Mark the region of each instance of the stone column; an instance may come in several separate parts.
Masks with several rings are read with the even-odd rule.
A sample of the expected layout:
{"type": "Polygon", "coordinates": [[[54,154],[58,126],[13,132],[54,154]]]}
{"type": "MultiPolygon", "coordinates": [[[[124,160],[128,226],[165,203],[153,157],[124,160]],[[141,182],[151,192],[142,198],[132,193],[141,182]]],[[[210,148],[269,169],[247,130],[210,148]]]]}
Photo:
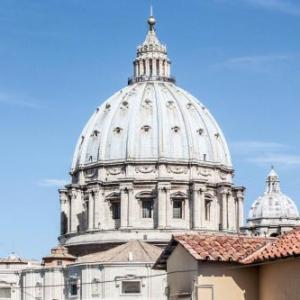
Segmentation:
{"type": "Polygon", "coordinates": [[[237,230],[239,231],[241,226],[243,226],[244,216],[244,195],[242,191],[238,191],[237,194],[237,230]]]}
{"type": "Polygon", "coordinates": [[[163,73],[163,61],[161,58],[159,61],[159,76],[164,76],[163,73]]]}
{"type": "Polygon", "coordinates": [[[221,220],[221,230],[227,230],[228,228],[228,213],[227,209],[228,205],[228,189],[224,188],[220,190],[221,198],[221,210],[220,214],[221,220]]]}
{"type": "Polygon", "coordinates": [[[62,214],[64,214],[66,218],[67,224],[63,224],[66,225],[66,232],[67,234],[70,230],[70,202],[67,190],[59,190],[60,198],[61,216],[61,233],[63,233],[62,226],[63,225],[62,221],[65,221],[63,220],[62,219],[62,214]]]}
{"type": "Polygon", "coordinates": [[[121,229],[123,229],[127,228],[132,225],[132,220],[133,216],[131,211],[132,203],[133,189],[133,185],[129,183],[125,184],[121,184],[120,186],[121,194],[121,229]]]}
{"type": "Polygon", "coordinates": [[[172,201],[170,196],[170,192],[171,188],[169,184],[168,186],[165,187],[166,191],[165,194],[166,212],[166,227],[170,228],[171,226],[172,228],[172,220],[173,216],[172,201]]]}
{"type": "Polygon", "coordinates": [[[205,228],[205,197],[206,187],[202,187],[200,191],[200,197],[199,201],[200,209],[200,226],[201,228],[205,228]]]}
{"type": "Polygon", "coordinates": [[[98,229],[103,229],[103,225],[105,221],[104,218],[104,214],[105,206],[104,199],[103,190],[100,186],[97,190],[94,190],[95,211],[95,228],[98,229]]]}
{"type": "Polygon", "coordinates": [[[121,208],[120,207],[121,213],[121,222],[120,220],[121,225],[121,229],[123,229],[127,228],[128,220],[128,191],[126,187],[120,187],[121,193],[121,204],[120,202],[121,208]]]}
{"type": "Polygon", "coordinates": [[[158,59],[152,59],[152,68],[153,74],[152,74],[154,77],[157,76],[157,62],[156,64],[157,60],[158,59]]]}
{"type": "Polygon", "coordinates": [[[228,219],[228,230],[233,231],[235,230],[236,224],[235,206],[235,201],[232,192],[229,192],[228,195],[228,205],[227,209],[228,209],[227,213],[228,219]]]}
{"type": "Polygon", "coordinates": [[[127,186],[128,192],[128,227],[132,227],[133,225],[134,218],[136,214],[135,213],[135,207],[134,191],[133,185],[132,184],[127,186]]]}
{"type": "Polygon", "coordinates": [[[157,195],[158,199],[157,198],[158,204],[158,228],[161,229],[165,228],[167,224],[167,202],[168,190],[169,184],[162,183],[158,183],[158,188],[157,186],[158,191],[157,195]]]}
{"type": "Polygon", "coordinates": [[[137,63],[139,63],[139,72],[138,76],[142,76],[144,74],[143,61],[141,60],[137,63]]]}
{"type": "Polygon", "coordinates": [[[145,71],[147,77],[148,76],[150,75],[150,66],[149,59],[146,59],[146,73],[145,71]]]}
{"type": "Polygon", "coordinates": [[[71,206],[71,232],[76,232],[78,231],[79,221],[79,214],[82,213],[82,206],[81,191],[73,188],[71,192],[71,202],[70,200],[71,206]]]}
{"type": "Polygon", "coordinates": [[[95,200],[94,193],[93,191],[89,191],[88,198],[89,203],[88,218],[88,230],[93,230],[95,227],[95,221],[94,223],[95,217],[95,200]]]}
{"type": "Polygon", "coordinates": [[[202,226],[203,220],[202,216],[203,212],[203,203],[204,193],[206,189],[206,187],[202,185],[195,183],[194,182],[192,189],[192,228],[196,230],[201,228],[202,226]]]}

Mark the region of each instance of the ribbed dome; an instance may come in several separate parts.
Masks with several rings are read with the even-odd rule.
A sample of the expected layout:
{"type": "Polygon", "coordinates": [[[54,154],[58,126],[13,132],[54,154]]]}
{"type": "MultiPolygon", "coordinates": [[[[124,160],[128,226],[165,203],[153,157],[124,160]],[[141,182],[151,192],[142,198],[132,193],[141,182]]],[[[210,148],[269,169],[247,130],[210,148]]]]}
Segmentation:
{"type": "Polygon", "coordinates": [[[144,82],[136,83],[121,90],[115,94],[99,107],[88,122],[79,139],[74,156],[73,169],[98,162],[129,161],[152,161],[201,162],[208,162],[231,166],[230,154],[224,137],[217,123],[207,109],[190,94],[169,82],[146,81],[144,82]]]}
{"type": "Polygon", "coordinates": [[[249,219],[278,218],[292,219],[300,217],[299,216],[298,210],[293,200],[281,192],[280,187],[280,182],[279,177],[276,172],[272,169],[268,176],[267,181],[267,188],[265,194],[257,199],[253,204],[250,210],[249,219]]]}

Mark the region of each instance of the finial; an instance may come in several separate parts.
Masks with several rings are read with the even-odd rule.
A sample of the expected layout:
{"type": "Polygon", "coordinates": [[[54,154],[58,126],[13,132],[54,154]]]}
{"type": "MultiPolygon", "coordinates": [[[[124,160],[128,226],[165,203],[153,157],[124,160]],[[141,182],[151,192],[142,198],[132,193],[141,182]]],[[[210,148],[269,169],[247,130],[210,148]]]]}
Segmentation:
{"type": "Polygon", "coordinates": [[[153,7],[151,3],[150,8],[150,15],[148,19],[148,22],[150,31],[153,31],[154,29],[154,27],[156,23],[156,21],[153,15],[153,7]]]}

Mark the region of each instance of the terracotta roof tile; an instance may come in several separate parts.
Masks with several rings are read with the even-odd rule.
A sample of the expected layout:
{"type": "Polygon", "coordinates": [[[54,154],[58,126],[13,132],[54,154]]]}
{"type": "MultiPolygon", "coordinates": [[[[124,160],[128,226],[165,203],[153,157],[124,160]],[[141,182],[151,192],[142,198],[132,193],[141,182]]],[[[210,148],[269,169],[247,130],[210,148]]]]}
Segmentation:
{"type": "Polygon", "coordinates": [[[202,234],[193,234],[189,235],[187,234],[179,236],[175,236],[174,240],[181,244],[190,254],[198,260],[222,261],[227,262],[236,262],[240,263],[248,256],[252,254],[267,244],[269,240],[265,238],[254,237],[250,237],[234,235],[212,235],[202,234]]]}
{"type": "Polygon", "coordinates": [[[257,251],[250,256],[245,259],[243,263],[249,263],[260,262],[268,260],[280,259],[281,258],[286,258],[290,256],[296,256],[300,255],[300,227],[284,234],[258,251],[257,251]]]}

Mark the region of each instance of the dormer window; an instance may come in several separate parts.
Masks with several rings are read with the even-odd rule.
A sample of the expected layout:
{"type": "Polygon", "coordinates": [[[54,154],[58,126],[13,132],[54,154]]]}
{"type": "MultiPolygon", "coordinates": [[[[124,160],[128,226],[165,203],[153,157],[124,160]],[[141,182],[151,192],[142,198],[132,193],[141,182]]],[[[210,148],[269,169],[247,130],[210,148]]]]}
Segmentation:
{"type": "Polygon", "coordinates": [[[180,127],[176,126],[172,127],[172,130],[174,133],[178,133],[180,131],[180,127]]]}
{"type": "Polygon", "coordinates": [[[144,127],[143,125],[141,129],[145,132],[149,132],[151,128],[149,125],[144,125],[144,127]]]}
{"type": "Polygon", "coordinates": [[[120,127],[116,127],[114,130],[115,133],[120,134],[122,130],[122,128],[120,127]]]}

